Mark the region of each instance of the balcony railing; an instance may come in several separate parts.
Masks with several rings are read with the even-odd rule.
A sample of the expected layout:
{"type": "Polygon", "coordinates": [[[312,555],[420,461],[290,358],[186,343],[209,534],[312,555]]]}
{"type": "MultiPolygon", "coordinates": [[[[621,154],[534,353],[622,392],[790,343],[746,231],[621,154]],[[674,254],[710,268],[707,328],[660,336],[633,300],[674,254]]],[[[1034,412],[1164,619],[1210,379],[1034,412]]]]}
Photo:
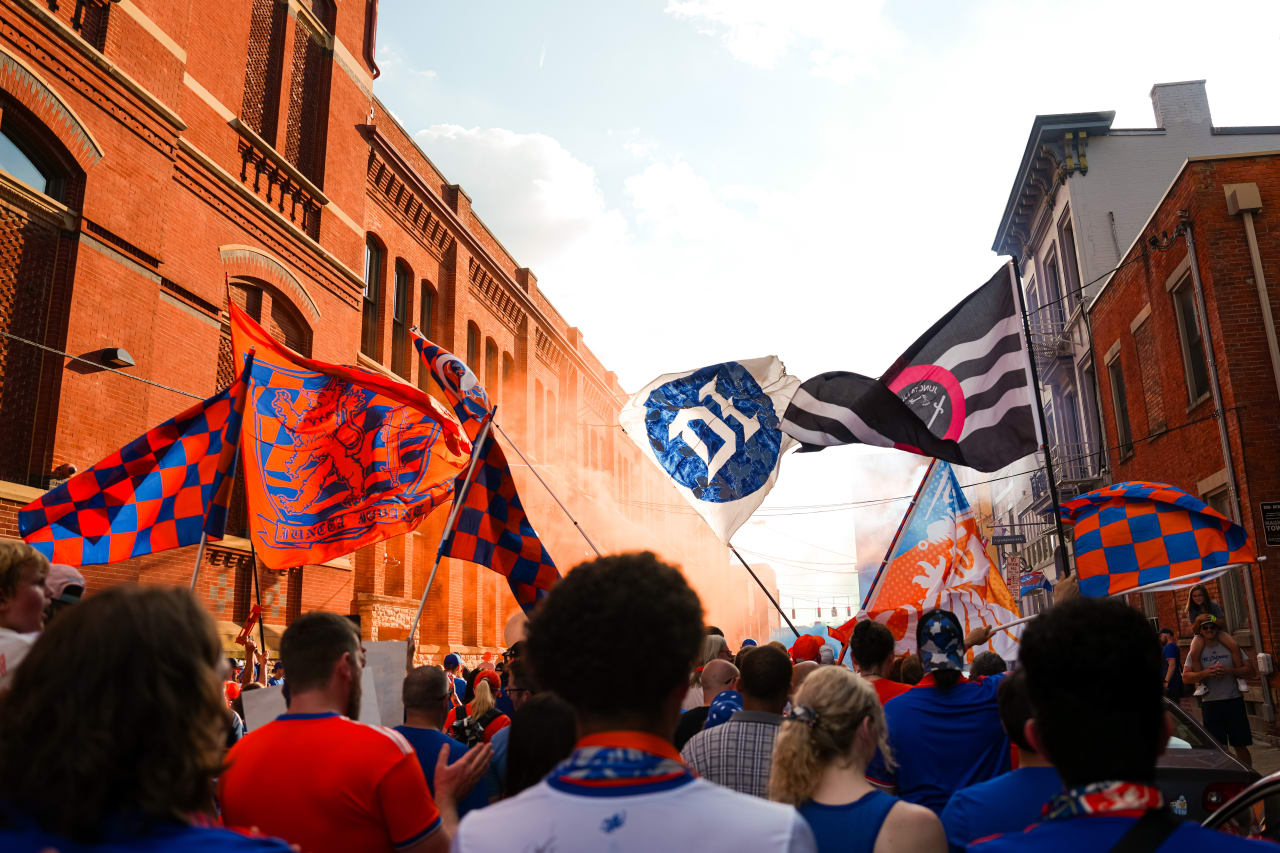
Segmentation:
{"type": "Polygon", "coordinates": [[[1030,347],[1038,366],[1043,371],[1060,359],[1072,355],[1065,324],[1060,318],[1043,316],[1029,324],[1030,347]]]}
{"type": "MultiPolygon", "coordinates": [[[[1104,453],[1086,442],[1054,444],[1051,451],[1055,474],[1059,489],[1059,497],[1065,500],[1096,487],[1103,478],[1104,453]]],[[[1037,503],[1050,497],[1047,474],[1042,468],[1031,473],[1032,502],[1037,503]]]]}
{"type": "Polygon", "coordinates": [[[320,211],[329,201],[322,191],[251,129],[238,119],[232,119],[230,123],[239,134],[238,151],[241,167],[238,176],[241,182],[260,198],[275,208],[301,230],[314,239],[319,239],[320,211]]]}

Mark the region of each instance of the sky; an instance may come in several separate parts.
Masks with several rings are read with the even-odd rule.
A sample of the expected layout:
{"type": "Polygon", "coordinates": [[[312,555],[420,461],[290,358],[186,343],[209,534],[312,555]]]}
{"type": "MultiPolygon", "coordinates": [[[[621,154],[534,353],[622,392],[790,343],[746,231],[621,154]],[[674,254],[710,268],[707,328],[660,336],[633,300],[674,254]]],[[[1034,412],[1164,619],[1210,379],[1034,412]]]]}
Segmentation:
{"type": "MultiPolygon", "coordinates": [[[[1275,60],[1280,44],[1280,2],[1161,3],[914,0],[613,0],[609,2],[380,0],[375,92],[450,180],[463,185],[480,216],[521,266],[532,268],[543,291],[629,391],[664,373],[774,353],[801,379],[832,369],[878,375],[928,326],[995,271],[1001,261],[990,249],[1035,114],[1114,109],[1116,127],[1153,127],[1149,93],[1153,83],[1205,78],[1215,125],[1280,124],[1275,60]]],[[[878,566],[906,504],[901,501],[840,508],[839,504],[909,496],[924,473],[921,459],[899,452],[849,446],[785,459],[776,490],[734,540],[749,558],[773,564],[783,593],[806,607],[846,603],[858,590],[853,569],[878,566]]]]}

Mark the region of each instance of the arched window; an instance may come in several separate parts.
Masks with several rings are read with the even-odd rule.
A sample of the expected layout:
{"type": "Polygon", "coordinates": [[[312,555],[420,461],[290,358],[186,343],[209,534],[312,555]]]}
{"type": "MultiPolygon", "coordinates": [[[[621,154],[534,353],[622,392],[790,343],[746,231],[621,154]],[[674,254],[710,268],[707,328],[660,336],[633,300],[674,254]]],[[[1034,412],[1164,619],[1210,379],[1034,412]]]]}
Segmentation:
{"type": "Polygon", "coordinates": [[[535,452],[541,453],[544,449],[544,425],[545,421],[544,400],[544,390],[540,381],[535,379],[533,431],[531,445],[535,448],[535,452]]]}
{"type": "Polygon", "coordinates": [[[407,378],[409,374],[409,349],[408,332],[413,274],[404,260],[398,260],[395,269],[392,306],[392,341],[391,370],[400,376],[407,378]]]}
{"type": "Polygon", "coordinates": [[[366,240],[366,251],[364,277],[365,283],[362,304],[362,321],[361,352],[372,359],[379,360],[379,329],[382,301],[382,285],[385,251],[373,236],[369,235],[366,240]]]}
{"type": "Polygon", "coordinates": [[[65,204],[77,204],[83,191],[83,174],[57,137],[19,105],[0,95],[0,184],[25,189],[0,194],[0,333],[0,395],[0,479],[47,489],[58,428],[58,407],[64,361],[61,356],[7,336],[12,335],[59,351],[65,347],[75,261],[75,235],[67,231],[62,214],[33,197],[38,193],[65,204]]]}
{"type": "MultiPolygon", "coordinates": [[[[421,334],[429,340],[434,342],[436,337],[434,329],[434,312],[436,296],[435,290],[427,280],[423,279],[420,283],[420,302],[418,328],[421,334]]],[[[424,391],[429,390],[430,384],[429,371],[419,362],[418,369],[418,387],[424,391]]]]}
{"type": "Polygon", "coordinates": [[[467,336],[466,363],[477,376],[481,375],[480,352],[480,331],[478,326],[473,322],[469,321],[467,327],[467,336]]]}
{"type": "Polygon", "coordinates": [[[501,390],[499,386],[499,352],[495,341],[491,338],[487,338],[485,344],[485,388],[491,404],[496,403],[501,390]]]}
{"type": "Polygon", "coordinates": [[[513,357],[508,353],[504,352],[502,355],[502,396],[503,400],[508,406],[517,403],[517,398],[515,392],[515,365],[513,357]]]}

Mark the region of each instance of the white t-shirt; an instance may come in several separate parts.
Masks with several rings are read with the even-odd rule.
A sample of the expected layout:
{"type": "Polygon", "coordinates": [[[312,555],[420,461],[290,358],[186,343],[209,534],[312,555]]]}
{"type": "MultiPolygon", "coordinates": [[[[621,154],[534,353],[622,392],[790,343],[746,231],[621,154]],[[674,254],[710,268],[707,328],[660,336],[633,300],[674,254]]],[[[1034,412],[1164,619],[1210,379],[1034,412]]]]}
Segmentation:
{"type": "Polygon", "coordinates": [[[742,794],[696,778],[675,788],[642,794],[565,793],[544,780],[515,797],[466,814],[453,841],[453,853],[512,853],[516,851],[553,850],[557,853],[593,853],[604,850],[614,853],[675,853],[689,849],[704,853],[742,853],[755,850],[782,853],[817,853],[813,833],[795,808],[742,794]]]}
{"type": "Polygon", "coordinates": [[[38,637],[40,633],[19,633],[10,629],[0,627],[0,689],[8,688],[14,672],[38,637]]]}

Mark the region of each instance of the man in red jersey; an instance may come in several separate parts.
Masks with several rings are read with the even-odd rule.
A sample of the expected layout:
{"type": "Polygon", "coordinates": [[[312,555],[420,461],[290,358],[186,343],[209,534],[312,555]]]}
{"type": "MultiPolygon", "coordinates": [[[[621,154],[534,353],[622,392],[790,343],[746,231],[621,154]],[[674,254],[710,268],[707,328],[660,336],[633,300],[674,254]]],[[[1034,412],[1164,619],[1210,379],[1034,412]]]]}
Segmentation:
{"type": "Polygon", "coordinates": [[[487,745],[473,750],[450,766],[444,750],[435,768],[435,798],[434,802],[415,753],[403,736],[391,729],[357,722],[363,655],[358,634],[350,621],[332,613],[312,612],[297,618],[283,635],[280,654],[289,675],[290,711],[239,741],[228,754],[228,768],[218,781],[224,824],[284,838],[306,853],[349,851],[447,851],[458,820],[456,803],[482,775],[490,757],[487,745]]]}
{"type": "Polygon", "coordinates": [[[882,705],[898,695],[909,690],[912,686],[889,680],[887,674],[892,665],[895,647],[893,633],[884,625],[871,619],[857,622],[850,639],[850,650],[858,672],[865,679],[871,683],[882,705]]]}

